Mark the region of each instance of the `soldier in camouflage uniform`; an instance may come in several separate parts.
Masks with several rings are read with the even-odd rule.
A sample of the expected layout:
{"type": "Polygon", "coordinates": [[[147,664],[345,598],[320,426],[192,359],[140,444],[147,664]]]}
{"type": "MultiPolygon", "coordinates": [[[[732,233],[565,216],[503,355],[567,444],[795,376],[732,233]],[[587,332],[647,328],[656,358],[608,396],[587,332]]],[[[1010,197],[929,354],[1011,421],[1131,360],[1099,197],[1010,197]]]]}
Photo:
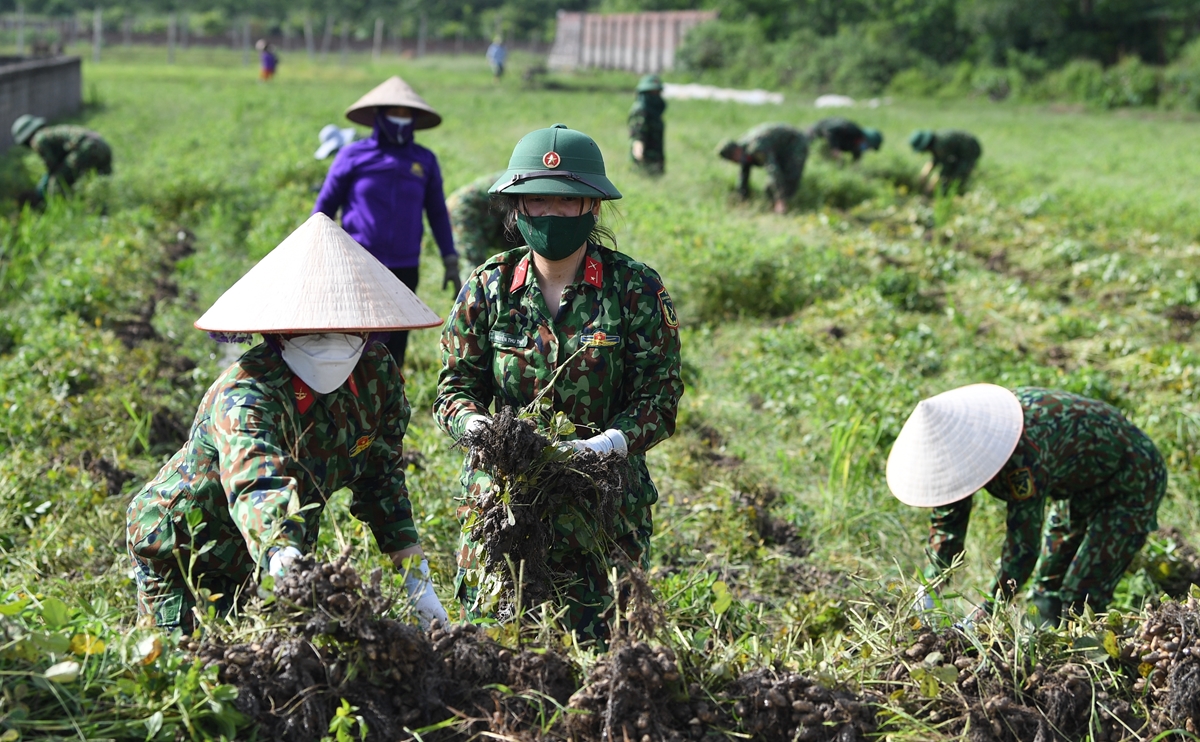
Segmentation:
{"type": "MultiPolygon", "coordinates": [[[[1071,393],[1021,386],[1011,393],[1018,404],[1012,405],[1017,441],[1009,457],[981,488],[1007,503],[1007,533],[1000,566],[990,592],[996,599],[1012,599],[1033,575],[1031,600],[1045,622],[1057,621],[1064,608],[1079,613],[1085,604],[1101,612],[1111,600],[1115,586],[1151,532],[1157,528],[1156,513],[1166,492],[1167,472],[1162,458],[1151,440],[1111,405],[1071,393]],[[1049,502],[1049,516],[1043,520],[1049,502]]],[[[932,563],[927,573],[931,577],[948,567],[963,550],[973,500],[972,487],[961,498],[933,508],[928,552],[932,563]]],[[[975,432],[959,428],[953,435],[968,438],[975,432]]],[[[889,459],[889,485],[894,473],[889,459]]]]}
{"type": "MultiPolygon", "coordinates": [[[[548,397],[555,409],[593,436],[571,442],[572,447],[627,455],[632,473],[615,540],[631,562],[647,566],[652,529],[651,508],[658,495],[646,466],[645,451],[672,434],[682,387],[678,319],[659,275],[638,261],[595,242],[600,200],[621,198],[605,174],[601,153],[591,138],[558,125],[529,134],[517,144],[507,172],[493,185],[492,194],[502,194],[515,213],[510,214],[530,246],[493,257],[471,275],[447,319],[442,336],[443,365],[434,410],[437,422],[454,440],[487,422],[491,405],[522,407],[544,392],[561,364],[571,359],[548,397]]],[[[582,551],[566,523],[557,523],[558,539],[551,548],[550,561],[580,575],[567,597],[567,624],[583,637],[603,638],[608,630],[604,615],[611,604],[606,564],[582,551]]],[[[464,537],[459,559],[458,596],[470,612],[474,610],[481,577],[479,546],[464,537]]],[[[485,473],[464,467],[464,524],[491,481],[485,473]]]]}
{"type": "Polygon", "coordinates": [[[96,133],[80,126],[63,125],[47,126],[44,118],[24,114],[16,120],[12,127],[12,137],[17,144],[28,146],[38,154],[45,164],[47,171],[38,182],[36,191],[39,197],[43,199],[50,193],[66,191],[89,169],[103,175],[112,174],[112,156],[110,146],[96,133]]]}
{"type": "Polygon", "coordinates": [[[929,194],[940,184],[942,194],[948,194],[952,188],[958,192],[962,192],[982,153],[981,145],[974,136],[966,132],[955,130],[946,130],[935,132],[928,130],[918,130],[911,135],[910,144],[915,152],[930,152],[931,158],[920,174],[918,180],[929,194]],[[938,167],[938,173],[932,173],[938,167]]]}
{"type": "Polygon", "coordinates": [[[757,126],[738,139],[725,142],[719,150],[720,156],[742,166],[737,191],[745,199],[750,193],[749,182],[751,169],[756,166],[765,167],[770,180],[766,193],[773,199],[775,213],[785,213],[788,202],[798,189],[808,154],[808,140],[803,131],[784,124],[770,123],[757,126]]]}
{"type": "Polygon", "coordinates": [[[636,97],[628,116],[629,133],[631,141],[631,160],[649,174],[663,174],[665,166],[665,128],[662,116],[667,106],[662,96],[663,85],[659,75],[647,75],[642,77],[636,89],[636,97]]]}
{"type": "Polygon", "coordinates": [[[825,144],[825,151],[837,160],[844,153],[849,153],[856,163],[864,152],[869,149],[879,150],[882,144],[883,138],[879,130],[869,127],[861,127],[856,123],[841,117],[830,117],[821,120],[808,129],[807,134],[810,141],[823,140],[825,144]]]}
{"type": "MultiPolygon", "coordinates": [[[[386,299],[386,292],[403,293],[400,281],[324,215],[315,216],[275,252],[313,236],[318,251],[340,250],[366,269],[355,274],[364,290],[324,304],[307,318],[289,308],[295,304],[269,288],[276,281],[320,295],[321,274],[304,282],[272,269],[248,274],[196,323],[198,327],[242,334],[262,330],[265,341],[249,349],[212,384],[200,404],[187,442],[130,503],[127,515],[127,546],[138,586],[138,610],[161,626],[191,628],[195,619],[192,608],[207,601],[225,613],[264,571],[282,575],[291,561],[315,545],[322,509],[332,493],[346,486],[352,491],[351,513],[369,525],[380,548],[399,564],[421,553],[405,481],[403,440],[411,414],[400,372],[385,346],[360,332],[413,326],[411,307],[386,299]],[[290,312],[285,322],[296,330],[272,333],[270,301],[237,307],[239,286],[242,297],[271,295],[290,312]],[[353,326],[354,333],[340,333],[328,326],[330,314],[353,326]],[[335,358],[330,352],[340,345],[350,350],[335,358]],[[236,327],[219,319],[222,313],[235,318],[236,327]],[[328,247],[330,234],[341,246],[328,247]]],[[[424,584],[409,586],[421,616],[423,608],[444,619],[428,584],[428,567],[422,560],[424,584]]],[[[293,250],[281,260],[298,272],[324,262],[316,251],[293,250]]]]}
{"type": "Polygon", "coordinates": [[[513,240],[513,233],[505,226],[505,215],[493,205],[492,198],[488,192],[489,188],[503,173],[499,172],[479,178],[453,192],[447,200],[455,244],[466,258],[469,270],[481,264],[489,257],[508,250],[521,243],[513,240]]]}

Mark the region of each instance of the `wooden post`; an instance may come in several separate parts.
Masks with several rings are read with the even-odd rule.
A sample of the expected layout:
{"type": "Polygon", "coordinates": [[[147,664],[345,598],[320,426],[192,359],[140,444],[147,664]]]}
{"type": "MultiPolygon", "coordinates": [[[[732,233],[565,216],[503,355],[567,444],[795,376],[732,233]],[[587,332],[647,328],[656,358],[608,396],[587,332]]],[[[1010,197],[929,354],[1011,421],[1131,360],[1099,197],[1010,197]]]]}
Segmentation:
{"type": "Polygon", "coordinates": [[[179,46],[181,51],[187,51],[189,44],[189,39],[190,17],[188,13],[184,12],[181,17],[180,24],[180,41],[179,46]]]}
{"type": "Polygon", "coordinates": [[[168,17],[168,45],[168,64],[174,64],[175,60],[175,52],[177,32],[177,17],[175,12],[171,12],[168,17]]]}
{"type": "Polygon", "coordinates": [[[17,8],[17,39],[16,43],[17,47],[16,55],[21,56],[25,54],[25,26],[24,3],[18,3],[17,8]]]}
{"type": "Polygon", "coordinates": [[[327,57],[331,45],[334,20],[333,16],[331,13],[327,15],[321,48],[321,53],[322,59],[327,57]]]}
{"type": "Polygon", "coordinates": [[[101,58],[101,49],[103,41],[103,33],[102,8],[98,6],[94,9],[93,16],[93,62],[99,62],[101,58]]]}
{"type": "Polygon", "coordinates": [[[315,56],[315,42],[310,13],[305,12],[304,17],[303,29],[307,54],[311,61],[315,56]]]}
{"type": "Polygon", "coordinates": [[[420,15],[419,23],[417,51],[416,55],[419,59],[425,55],[426,45],[427,23],[427,15],[423,10],[420,15]]]}
{"type": "Polygon", "coordinates": [[[382,18],[376,18],[374,29],[372,56],[373,61],[377,62],[381,59],[382,52],[384,29],[384,23],[382,18]]]}
{"type": "Polygon", "coordinates": [[[243,66],[249,66],[250,62],[250,51],[251,47],[250,36],[250,24],[249,17],[243,20],[242,33],[242,62],[243,66]]]}
{"type": "Polygon", "coordinates": [[[464,29],[460,24],[456,37],[455,54],[460,56],[463,52],[463,45],[464,29]]]}
{"type": "Polygon", "coordinates": [[[341,27],[340,50],[340,65],[345,66],[348,60],[350,23],[347,21],[343,21],[341,27]]]}

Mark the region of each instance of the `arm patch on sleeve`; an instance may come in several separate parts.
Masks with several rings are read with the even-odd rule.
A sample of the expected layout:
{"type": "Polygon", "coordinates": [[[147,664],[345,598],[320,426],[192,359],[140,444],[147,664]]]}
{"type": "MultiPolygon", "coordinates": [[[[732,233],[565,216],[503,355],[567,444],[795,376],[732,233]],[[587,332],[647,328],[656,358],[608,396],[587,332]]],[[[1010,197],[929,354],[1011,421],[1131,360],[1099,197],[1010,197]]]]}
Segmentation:
{"type": "Polygon", "coordinates": [[[677,328],[679,325],[678,318],[671,299],[665,287],[660,287],[657,294],[666,325],[671,328],[677,328]]]}

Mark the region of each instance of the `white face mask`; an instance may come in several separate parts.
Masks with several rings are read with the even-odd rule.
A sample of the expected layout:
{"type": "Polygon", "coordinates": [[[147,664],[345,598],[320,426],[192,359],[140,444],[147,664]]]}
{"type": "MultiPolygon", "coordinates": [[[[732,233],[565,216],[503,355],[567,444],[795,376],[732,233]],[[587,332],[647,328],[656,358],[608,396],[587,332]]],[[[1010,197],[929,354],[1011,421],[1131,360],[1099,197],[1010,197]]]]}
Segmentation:
{"type": "Polygon", "coordinates": [[[410,117],[403,118],[390,116],[385,117],[392,123],[402,128],[412,123],[413,119],[410,117]]]}
{"type": "Polygon", "coordinates": [[[291,370],[314,391],[324,394],[332,392],[340,387],[352,373],[365,348],[365,339],[359,336],[340,333],[323,333],[282,339],[282,358],[291,370]]]}

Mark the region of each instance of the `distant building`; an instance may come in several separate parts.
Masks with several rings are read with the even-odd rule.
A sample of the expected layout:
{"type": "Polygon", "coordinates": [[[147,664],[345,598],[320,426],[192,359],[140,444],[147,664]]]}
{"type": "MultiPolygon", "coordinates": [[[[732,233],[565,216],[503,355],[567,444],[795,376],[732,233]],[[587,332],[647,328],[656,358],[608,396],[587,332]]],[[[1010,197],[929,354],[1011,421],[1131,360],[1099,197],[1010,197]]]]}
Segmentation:
{"type": "Polygon", "coordinates": [[[701,23],[716,19],[718,13],[713,10],[701,11],[679,11],[606,14],[561,11],[557,13],[556,36],[547,61],[549,69],[562,70],[581,68],[619,69],[640,73],[655,73],[673,69],[676,52],[688,31],[701,23]]]}

